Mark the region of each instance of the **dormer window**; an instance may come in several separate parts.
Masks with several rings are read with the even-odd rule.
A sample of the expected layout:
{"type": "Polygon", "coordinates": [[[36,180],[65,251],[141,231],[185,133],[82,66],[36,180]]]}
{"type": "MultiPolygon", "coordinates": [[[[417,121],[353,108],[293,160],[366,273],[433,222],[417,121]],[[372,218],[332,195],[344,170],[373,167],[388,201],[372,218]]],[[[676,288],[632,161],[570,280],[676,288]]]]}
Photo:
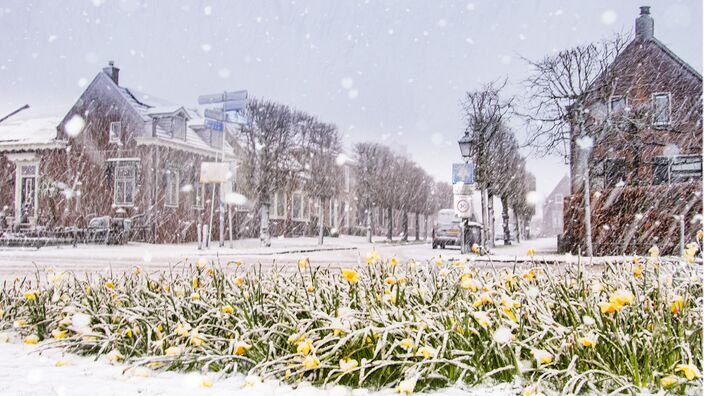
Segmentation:
{"type": "Polygon", "coordinates": [[[608,109],[609,109],[609,113],[619,112],[624,110],[627,106],[627,98],[624,94],[624,96],[612,96],[610,99],[608,109]]]}
{"type": "Polygon", "coordinates": [[[117,144],[121,143],[121,122],[111,122],[110,124],[109,135],[109,142],[112,143],[117,143],[117,144]]]}
{"type": "Polygon", "coordinates": [[[653,107],[654,110],[653,115],[653,124],[656,126],[666,126],[670,124],[671,120],[671,97],[670,93],[657,93],[652,95],[653,107]]]}

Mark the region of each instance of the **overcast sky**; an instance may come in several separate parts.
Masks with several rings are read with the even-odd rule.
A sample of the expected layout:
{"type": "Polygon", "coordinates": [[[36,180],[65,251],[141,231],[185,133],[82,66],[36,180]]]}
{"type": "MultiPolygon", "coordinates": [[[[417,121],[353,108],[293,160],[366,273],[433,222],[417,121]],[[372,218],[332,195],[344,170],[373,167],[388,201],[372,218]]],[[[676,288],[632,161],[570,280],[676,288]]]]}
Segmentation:
{"type": "MultiPolygon", "coordinates": [[[[166,1],[104,0],[67,1],[0,0],[0,116],[28,102],[33,108],[21,117],[63,115],[98,71],[112,59],[121,69],[121,84],[183,105],[194,106],[199,94],[247,88],[252,96],[270,98],[306,111],[341,127],[348,147],[352,142],[368,140],[405,147],[411,157],[438,179],[450,180],[451,163],[460,160],[456,141],[464,129],[458,102],[464,91],[473,89],[490,80],[509,78],[509,94],[522,94],[519,84],[529,70],[521,57],[536,59],[557,50],[620,33],[631,33],[641,5],[652,5],[656,36],[698,71],[702,70],[702,1],[384,1],[166,1]]],[[[546,195],[567,171],[560,158],[529,158],[528,165],[537,177],[538,193],[546,195]]],[[[519,130],[521,122],[512,122],[519,130]]]]}

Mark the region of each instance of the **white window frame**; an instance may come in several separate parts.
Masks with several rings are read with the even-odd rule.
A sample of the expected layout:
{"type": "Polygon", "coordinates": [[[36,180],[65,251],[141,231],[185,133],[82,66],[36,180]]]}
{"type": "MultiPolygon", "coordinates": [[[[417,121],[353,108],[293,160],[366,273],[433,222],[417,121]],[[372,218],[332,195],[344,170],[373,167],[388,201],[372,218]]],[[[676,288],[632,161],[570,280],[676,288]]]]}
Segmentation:
{"type": "Polygon", "coordinates": [[[563,203],[564,195],[559,193],[556,193],[554,196],[554,202],[557,204],[562,205],[563,203]]]}
{"type": "MultiPolygon", "coordinates": [[[[113,175],[113,207],[134,207],[137,184],[136,182],[137,172],[137,163],[133,161],[120,161],[115,163],[113,175]],[[126,187],[131,181],[131,188],[132,186],[131,195],[131,202],[128,202],[126,199],[118,200],[118,185],[124,182],[126,187]],[[119,172],[120,168],[126,168],[131,167],[133,172],[131,177],[120,177],[119,172]]],[[[123,191],[127,191],[126,190],[123,186],[123,191]]]]}
{"type": "Polygon", "coordinates": [[[615,95],[610,97],[609,99],[608,106],[608,111],[610,115],[614,112],[613,107],[613,103],[622,100],[624,101],[624,107],[622,108],[626,109],[628,106],[628,96],[624,94],[624,95],[617,96],[615,95]]]}
{"type": "Polygon", "coordinates": [[[350,167],[345,165],[344,170],[344,184],[345,192],[350,192],[351,182],[350,177],[351,179],[350,171],[351,173],[350,167]]]}
{"type": "Polygon", "coordinates": [[[282,191],[275,191],[272,195],[271,199],[270,212],[270,219],[285,219],[287,212],[286,197],[286,193],[282,191]],[[280,199],[282,202],[282,213],[279,213],[278,208],[279,203],[280,199]]]}
{"type": "Polygon", "coordinates": [[[22,190],[25,178],[34,178],[33,203],[32,213],[29,216],[28,221],[32,223],[36,221],[38,215],[39,195],[38,193],[40,184],[39,169],[40,164],[39,160],[35,160],[31,161],[20,161],[16,162],[16,190],[15,211],[16,221],[18,224],[22,213],[22,190]],[[33,166],[35,170],[33,175],[23,175],[23,168],[33,166]]]}
{"type": "Polygon", "coordinates": [[[179,171],[174,167],[166,167],[166,181],[164,202],[164,206],[169,207],[179,207],[179,193],[180,189],[179,182],[179,171]],[[171,201],[172,197],[175,201],[171,201]]]}
{"type": "Polygon", "coordinates": [[[109,143],[112,143],[121,144],[121,137],[122,135],[121,122],[119,121],[115,122],[111,122],[110,124],[109,131],[109,143]],[[113,133],[113,131],[116,126],[117,132],[116,137],[113,133]]]}
{"type": "Polygon", "coordinates": [[[204,198],[205,194],[204,189],[205,185],[195,180],[192,185],[193,187],[193,200],[192,204],[194,209],[200,210],[204,209],[204,198]]]}
{"type": "Polygon", "coordinates": [[[291,209],[292,207],[292,220],[306,221],[307,220],[304,215],[304,206],[305,198],[304,194],[300,191],[296,191],[292,193],[291,209]],[[296,200],[299,199],[298,205],[296,205],[296,200]]]}
{"type": "Polygon", "coordinates": [[[660,127],[669,126],[672,121],[672,97],[671,92],[656,92],[651,95],[651,99],[653,106],[653,118],[652,122],[655,127],[660,127]],[[660,122],[656,120],[657,116],[656,97],[667,97],[668,102],[667,117],[667,121],[660,121],[660,122]]]}

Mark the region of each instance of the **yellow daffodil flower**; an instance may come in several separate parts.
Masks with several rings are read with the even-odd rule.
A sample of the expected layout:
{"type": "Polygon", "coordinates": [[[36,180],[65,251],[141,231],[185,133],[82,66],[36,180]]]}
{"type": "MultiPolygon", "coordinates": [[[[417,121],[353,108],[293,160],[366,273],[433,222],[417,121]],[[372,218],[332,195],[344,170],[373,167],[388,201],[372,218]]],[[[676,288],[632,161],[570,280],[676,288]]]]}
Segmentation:
{"type": "Polygon", "coordinates": [[[478,323],[481,327],[486,328],[490,326],[491,325],[491,321],[488,314],[487,313],[482,311],[478,311],[473,313],[473,317],[478,323]]]}
{"type": "Polygon", "coordinates": [[[234,308],[233,307],[229,305],[226,305],[221,308],[222,312],[227,314],[231,314],[234,312],[234,308]]]}
{"type": "Polygon", "coordinates": [[[36,344],[39,342],[39,338],[35,333],[24,338],[24,343],[27,344],[36,344]]]}
{"type": "Polygon", "coordinates": [[[297,264],[299,269],[303,269],[307,268],[310,264],[309,258],[305,257],[298,260],[297,264]]]}
{"type": "Polygon", "coordinates": [[[122,361],[124,357],[117,349],[113,349],[105,356],[109,363],[114,363],[122,361]]]}
{"type": "Polygon", "coordinates": [[[313,369],[319,366],[320,362],[318,358],[314,356],[306,356],[306,358],[302,361],[302,365],[308,370],[313,369]]]}
{"type": "Polygon", "coordinates": [[[533,257],[534,256],[536,252],[534,248],[529,248],[527,251],[527,255],[530,257],[533,257]]]}
{"type": "Polygon", "coordinates": [[[104,285],[105,287],[109,289],[113,289],[115,288],[115,284],[111,281],[106,281],[104,285]]]}
{"type": "Polygon", "coordinates": [[[402,340],[398,343],[402,346],[401,347],[408,351],[409,350],[411,350],[414,346],[414,341],[410,338],[406,338],[402,340]]]}
{"type": "Polygon", "coordinates": [[[471,274],[467,273],[461,276],[460,282],[460,286],[464,289],[469,290],[473,292],[475,292],[481,288],[481,283],[477,279],[473,278],[471,274]]]}
{"type": "Polygon", "coordinates": [[[252,348],[252,346],[246,342],[240,341],[235,344],[235,348],[234,351],[236,355],[240,355],[241,356],[246,354],[248,350],[252,348]]]}
{"type": "Polygon", "coordinates": [[[671,386],[679,382],[679,379],[674,376],[671,375],[664,377],[660,380],[661,386],[665,387],[666,388],[671,386]]]}
{"type": "Polygon", "coordinates": [[[475,244],[473,244],[471,248],[471,252],[475,254],[479,254],[481,250],[480,249],[479,245],[475,244]]]}
{"type": "Polygon", "coordinates": [[[380,257],[376,251],[374,250],[371,251],[371,252],[367,254],[366,259],[367,264],[371,265],[376,264],[380,261],[380,257]]]}
{"type": "Polygon", "coordinates": [[[682,310],[684,306],[684,300],[681,296],[677,295],[674,295],[671,299],[670,306],[671,304],[671,312],[675,315],[679,314],[682,310]]]}
{"type": "Polygon", "coordinates": [[[535,349],[537,350],[533,350],[533,354],[536,361],[539,365],[543,365],[551,363],[553,360],[553,355],[547,351],[545,350],[535,349]]]}
{"type": "Polygon", "coordinates": [[[637,278],[641,278],[642,276],[642,267],[641,265],[637,265],[634,270],[633,273],[633,275],[637,278]]]}
{"type": "Polygon", "coordinates": [[[237,276],[234,280],[234,284],[237,286],[242,286],[244,281],[244,280],[243,276],[237,276]]]}
{"type": "Polygon", "coordinates": [[[686,378],[691,381],[692,380],[700,378],[701,374],[699,370],[695,365],[689,364],[677,364],[674,370],[675,373],[682,372],[686,378]]]}
{"type": "Polygon", "coordinates": [[[398,261],[396,257],[392,257],[389,262],[389,266],[391,267],[395,267],[398,263],[398,261]]]}
{"type": "Polygon", "coordinates": [[[426,359],[433,357],[437,354],[437,350],[434,348],[426,346],[422,346],[424,347],[420,347],[416,353],[416,356],[422,357],[426,359]]]}
{"type": "Polygon", "coordinates": [[[385,283],[388,285],[394,285],[396,282],[396,278],[394,276],[390,276],[385,279],[385,283]]]}
{"type": "Polygon", "coordinates": [[[340,369],[344,372],[348,372],[358,367],[359,365],[358,361],[354,359],[348,358],[344,359],[341,359],[339,363],[340,365],[340,369]]]}
{"type": "Polygon", "coordinates": [[[66,337],[69,331],[65,330],[56,329],[51,332],[52,337],[56,339],[62,339],[66,337]]]}
{"type": "Polygon", "coordinates": [[[357,283],[359,279],[359,275],[355,270],[349,269],[343,269],[342,272],[342,277],[350,283],[357,283]]]}
{"type": "Polygon", "coordinates": [[[312,349],[313,342],[309,339],[306,339],[298,343],[297,348],[297,352],[302,354],[304,355],[308,355],[312,349]]]}
{"type": "Polygon", "coordinates": [[[660,251],[657,245],[653,245],[648,251],[649,256],[652,258],[654,258],[659,257],[660,253],[660,251]]]}
{"type": "Polygon", "coordinates": [[[24,295],[25,299],[29,301],[34,301],[36,300],[40,293],[38,290],[31,290],[24,293],[24,295]]]}
{"type": "Polygon", "coordinates": [[[577,338],[577,342],[584,347],[590,347],[594,348],[595,347],[597,343],[598,335],[594,334],[590,334],[590,335],[583,337],[577,338]]]}
{"type": "Polygon", "coordinates": [[[183,350],[181,347],[177,346],[173,346],[168,348],[165,350],[165,355],[168,356],[175,357],[173,356],[178,356],[182,354],[183,350]]]}

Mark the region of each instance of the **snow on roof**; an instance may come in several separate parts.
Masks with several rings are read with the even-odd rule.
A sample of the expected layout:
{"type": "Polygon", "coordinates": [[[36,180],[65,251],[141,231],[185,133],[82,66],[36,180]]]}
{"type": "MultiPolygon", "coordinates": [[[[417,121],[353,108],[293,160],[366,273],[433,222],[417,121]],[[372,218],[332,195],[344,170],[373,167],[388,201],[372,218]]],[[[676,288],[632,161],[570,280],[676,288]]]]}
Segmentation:
{"type": "Polygon", "coordinates": [[[7,120],[0,124],[0,145],[4,146],[17,145],[37,145],[54,143],[57,136],[57,125],[61,122],[61,117],[47,117],[45,118],[7,120]]]}

